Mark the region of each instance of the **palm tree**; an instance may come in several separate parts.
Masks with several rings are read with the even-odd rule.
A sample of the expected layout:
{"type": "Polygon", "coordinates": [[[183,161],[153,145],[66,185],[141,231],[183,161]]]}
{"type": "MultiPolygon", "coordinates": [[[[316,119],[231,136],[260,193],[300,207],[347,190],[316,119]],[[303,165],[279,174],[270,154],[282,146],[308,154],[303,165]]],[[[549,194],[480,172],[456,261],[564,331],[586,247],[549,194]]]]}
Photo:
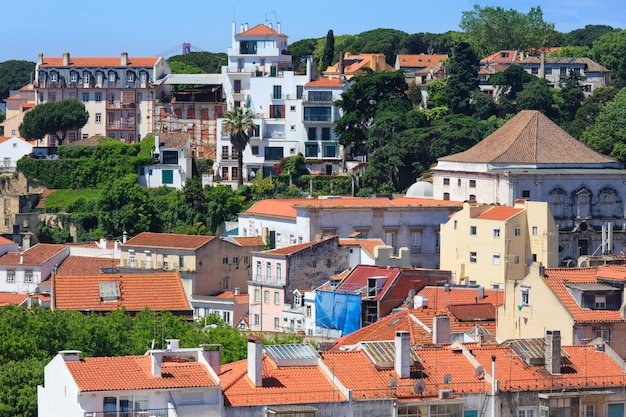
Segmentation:
{"type": "Polygon", "coordinates": [[[230,135],[230,140],[234,150],[237,154],[238,162],[238,185],[243,185],[243,153],[250,140],[249,133],[248,133],[256,128],[249,109],[235,108],[234,110],[224,113],[224,119],[222,123],[222,127],[224,132],[230,135]]]}

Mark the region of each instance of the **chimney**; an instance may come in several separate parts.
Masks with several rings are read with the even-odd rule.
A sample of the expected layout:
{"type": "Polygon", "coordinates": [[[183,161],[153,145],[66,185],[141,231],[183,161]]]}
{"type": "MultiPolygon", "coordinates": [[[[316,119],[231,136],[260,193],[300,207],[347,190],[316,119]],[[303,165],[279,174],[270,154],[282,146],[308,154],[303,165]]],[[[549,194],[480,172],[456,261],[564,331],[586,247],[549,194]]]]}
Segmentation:
{"type": "Polygon", "coordinates": [[[438,315],[433,317],[433,331],[432,335],[433,339],[433,344],[443,344],[450,343],[450,320],[449,316],[445,315],[438,315]]]}
{"type": "Polygon", "coordinates": [[[175,351],[179,349],[179,339],[166,339],[167,346],[167,350],[170,351],[175,351]]]}
{"type": "Polygon", "coordinates": [[[277,22],[276,30],[278,34],[279,33],[280,35],[281,31],[281,23],[279,22],[277,22]]]}
{"type": "Polygon", "coordinates": [[[128,53],[126,52],[122,52],[121,57],[121,66],[123,66],[123,67],[128,65],[128,53]]]}
{"type": "Polygon", "coordinates": [[[43,65],[44,57],[44,55],[41,51],[38,55],[38,65],[43,65]]]}
{"type": "Polygon", "coordinates": [[[221,352],[222,344],[203,344],[199,346],[202,348],[202,354],[204,358],[218,376],[221,372],[221,352]]]}
{"type": "Polygon", "coordinates": [[[63,350],[58,352],[59,356],[60,354],[64,360],[65,361],[79,361],[80,359],[80,355],[81,351],[79,350],[63,350]]]}
{"type": "Polygon", "coordinates": [[[234,287],[233,292],[234,295],[239,295],[240,293],[240,288],[238,287],[234,287]]]}
{"type": "Polygon", "coordinates": [[[123,233],[123,238],[122,243],[125,244],[127,242],[128,234],[125,230],[123,233]]]}
{"type": "Polygon", "coordinates": [[[268,25],[270,29],[273,29],[273,25],[270,21],[268,25]]]}
{"type": "Polygon", "coordinates": [[[63,55],[63,63],[62,61],[63,66],[69,66],[70,64],[70,57],[69,52],[64,52],[63,55]]]}
{"type": "Polygon", "coordinates": [[[550,374],[561,374],[561,339],[560,330],[547,330],[545,338],[545,351],[544,355],[545,365],[546,368],[550,374]]]}
{"type": "Polygon", "coordinates": [[[484,291],[484,287],[482,286],[481,285],[478,289],[478,298],[480,299],[484,299],[485,297],[484,291]]]}
{"type": "Polygon", "coordinates": [[[247,21],[244,25],[244,31],[248,31],[248,27],[249,28],[247,21]]]}
{"type": "Polygon", "coordinates": [[[100,249],[106,249],[107,247],[107,241],[106,237],[101,237],[99,244],[100,249]]]}
{"type": "Polygon", "coordinates": [[[408,332],[404,331],[397,331],[395,334],[395,348],[394,369],[398,378],[410,378],[410,337],[408,332]]]}
{"type": "Polygon", "coordinates": [[[20,254],[20,256],[19,263],[22,264],[24,263],[24,256],[22,251],[20,254]]]}
{"type": "Polygon", "coordinates": [[[162,376],[161,371],[161,367],[163,360],[163,353],[165,352],[160,351],[158,352],[152,352],[150,353],[151,357],[151,367],[152,375],[156,377],[160,377],[162,376]]]}
{"type": "Polygon", "coordinates": [[[248,353],[247,357],[248,365],[248,376],[251,381],[255,387],[262,387],[262,340],[259,336],[248,335],[248,353]]]}

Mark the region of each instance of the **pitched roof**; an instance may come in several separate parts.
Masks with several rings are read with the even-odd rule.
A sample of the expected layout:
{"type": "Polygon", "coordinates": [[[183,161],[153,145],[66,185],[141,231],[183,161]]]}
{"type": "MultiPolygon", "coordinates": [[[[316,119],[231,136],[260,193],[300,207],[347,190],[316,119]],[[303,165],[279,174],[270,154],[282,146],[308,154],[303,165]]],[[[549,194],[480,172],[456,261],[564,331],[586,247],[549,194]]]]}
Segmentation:
{"type": "Polygon", "coordinates": [[[163,361],[162,366],[162,376],[152,376],[151,363],[152,359],[150,355],[141,356],[101,357],[83,358],[77,361],[65,361],[66,366],[76,382],[80,391],[104,391],[127,390],[188,388],[211,387],[217,386],[217,382],[212,378],[206,366],[198,362],[173,362],[163,361]]]}
{"type": "MultiPolygon", "coordinates": [[[[607,68],[587,57],[546,57],[544,60],[544,64],[551,64],[563,66],[570,65],[570,66],[577,65],[585,65],[585,72],[610,72],[607,68]]],[[[533,56],[529,56],[517,62],[520,65],[531,64],[540,65],[541,61],[539,57],[533,56]]]]}
{"type": "Polygon", "coordinates": [[[434,286],[427,286],[417,293],[428,300],[428,307],[437,310],[444,309],[453,304],[489,303],[497,307],[504,304],[504,290],[483,289],[484,298],[480,298],[480,290],[476,287],[462,287],[452,286],[448,287],[434,286]]]}
{"type": "Polygon", "coordinates": [[[269,254],[290,256],[295,254],[303,250],[317,245],[327,241],[331,239],[337,239],[333,236],[325,237],[320,240],[317,240],[309,242],[287,246],[263,252],[269,254]]]}
{"type": "Polygon", "coordinates": [[[266,353],[262,360],[262,387],[255,387],[247,376],[247,360],[240,361],[222,365],[220,377],[222,383],[225,406],[238,406],[284,404],[296,404],[346,401],[345,397],[319,366],[284,366],[278,367],[266,353]]]}
{"type": "Polygon", "coordinates": [[[29,295],[22,293],[10,293],[0,292],[0,306],[11,305],[21,305],[26,302],[29,295]]]}
{"type": "Polygon", "coordinates": [[[23,252],[9,252],[2,256],[0,256],[0,265],[15,265],[40,266],[53,257],[66,249],[67,245],[56,244],[39,243],[23,252]]]}
{"type": "Polygon", "coordinates": [[[372,239],[351,238],[349,239],[339,239],[339,246],[359,246],[367,251],[373,256],[375,251],[375,247],[380,246],[385,246],[385,243],[380,238],[372,239]]]}
{"type": "Polygon", "coordinates": [[[101,269],[115,267],[119,265],[119,259],[102,257],[94,257],[70,255],[58,266],[57,275],[67,276],[70,275],[74,276],[93,275],[99,274],[101,269]]]}
{"type": "Polygon", "coordinates": [[[189,140],[189,136],[188,133],[178,132],[163,132],[159,133],[160,145],[161,148],[184,148],[187,144],[189,140]]]}
{"type": "Polygon", "coordinates": [[[288,37],[285,35],[280,33],[275,30],[264,24],[257,24],[257,25],[245,31],[236,34],[236,37],[244,37],[242,36],[250,37],[254,37],[263,36],[261,37],[273,36],[288,37]]]}
{"type": "Polygon", "coordinates": [[[0,236],[0,245],[12,245],[17,244],[11,240],[6,238],[2,236],[0,236]]]}
{"type": "Polygon", "coordinates": [[[476,219],[487,220],[494,220],[503,221],[511,218],[525,210],[522,208],[510,206],[493,206],[493,207],[481,213],[475,217],[476,219]]]}
{"type": "MultiPolygon", "coordinates": [[[[563,306],[570,314],[574,321],[579,322],[591,323],[606,322],[626,322],[620,315],[620,309],[612,310],[597,310],[581,307],[571,294],[566,285],[580,284],[594,284],[599,283],[598,268],[555,268],[545,270],[545,282],[561,302],[563,306]]],[[[626,266],[620,265],[613,265],[610,267],[617,271],[621,271],[621,278],[614,279],[622,284],[626,281],[624,278],[626,275],[626,266]]]]}
{"type": "Polygon", "coordinates": [[[504,164],[574,164],[578,167],[582,164],[616,164],[616,160],[592,150],[566,132],[539,111],[533,110],[522,110],[505,124],[473,147],[463,152],[439,158],[439,161],[504,164]]]}
{"type": "Polygon", "coordinates": [[[503,50],[496,52],[491,55],[480,60],[481,65],[493,63],[505,63],[509,65],[515,62],[515,61],[519,53],[515,50],[503,50]]]}
{"type": "MultiPolygon", "coordinates": [[[[70,57],[70,67],[122,67],[121,62],[121,56],[116,57],[70,57]]],[[[129,56],[128,59],[127,67],[153,67],[160,58],[158,57],[133,57],[129,56]]],[[[63,57],[44,57],[42,67],[58,67],[63,66],[63,57]]]]}
{"type": "Polygon", "coordinates": [[[397,57],[398,63],[399,61],[400,68],[407,67],[427,67],[446,61],[449,57],[445,54],[399,54],[397,57]]]}
{"type": "Polygon", "coordinates": [[[344,87],[346,83],[338,78],[333,78],[324,77],[305,83],[305,88],[324,87],[331,87],[329,88],[335,87],[339,88],[344,87]]]}
{"type": "Polygon", "coordinates": [[[136,246],[158,248],[185,249],[196,250],[203,246],[215,238],[214,236],[190,235],[167,233],[142,232],[138,235],[128,240],[123,246],[136,246]]]}
{"type": "Polygon", "coordinates": [[[190,306],[182,286],[178,271],[172,272],[156,272],[148,274],[108,274],[69,276],[57,275],[55,280],[54,301],[55,308],[62,310],[95,311],[111,311],[123,307],[128,311],[139,312],[147,307],[152,310],[163,311],[182,312],[186,313],[190,311],[190,306]],[[115,301],[102,301],[99,283],[117,283],[120,295],[115,301]]]}
{"type": "Polygon", "coordinates": [[[229,236],[229,239],[231,239],[236,242],[239,246],[246,247],[250,247],[263,246],[263,241],[261,237],[259,236],[247,237],[233,236],[229,236]]]}

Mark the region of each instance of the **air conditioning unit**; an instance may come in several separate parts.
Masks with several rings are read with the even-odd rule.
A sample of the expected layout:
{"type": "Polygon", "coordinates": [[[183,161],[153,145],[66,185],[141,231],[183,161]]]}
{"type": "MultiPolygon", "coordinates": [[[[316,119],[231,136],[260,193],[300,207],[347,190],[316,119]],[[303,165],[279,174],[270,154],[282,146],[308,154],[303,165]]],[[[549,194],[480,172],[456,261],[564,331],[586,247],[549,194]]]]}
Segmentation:
{"type": "Polygon", "coordinates": [[[439,390],[438,398],[441,399],[449,399],[453,398],[453,390],[451,389],[443,389],[439,390]]]}

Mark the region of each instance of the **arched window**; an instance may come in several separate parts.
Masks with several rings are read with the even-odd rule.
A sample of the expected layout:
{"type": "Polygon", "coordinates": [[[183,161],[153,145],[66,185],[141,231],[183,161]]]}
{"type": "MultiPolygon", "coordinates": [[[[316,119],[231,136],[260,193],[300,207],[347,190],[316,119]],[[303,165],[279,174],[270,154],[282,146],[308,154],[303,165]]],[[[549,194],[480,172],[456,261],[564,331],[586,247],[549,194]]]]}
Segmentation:
{"type": "Polygon", "coordinates": [[[549,198],[548,202],[553,215],[556,218],[561,218],[565,217],[565,212],[564,208],[566,193],[562,188],[556,186],[549,194],[549,198]]]}
{"type": "Polygon", "coordinates": [[[576,204],[575,202],[576,212],[576,217],[581,219],[585,219],[590,217],[590,209],[592,193],[586,188],[583,188],[576,192],[575,196],[576,204]]]}

